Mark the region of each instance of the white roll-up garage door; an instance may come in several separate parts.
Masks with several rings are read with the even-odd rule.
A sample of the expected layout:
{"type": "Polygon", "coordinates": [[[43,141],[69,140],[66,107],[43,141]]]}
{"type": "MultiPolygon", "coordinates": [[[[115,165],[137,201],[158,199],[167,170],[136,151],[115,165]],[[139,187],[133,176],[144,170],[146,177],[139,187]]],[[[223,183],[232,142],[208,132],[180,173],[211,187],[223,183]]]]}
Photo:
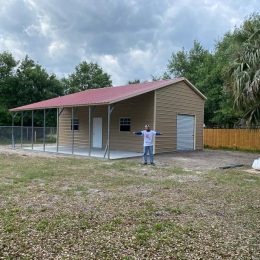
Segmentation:
{"type": "Polygon", "coordinates": [[[195,117],[191,115],[177,115],[177,150],[194,150],[194,133],[195,117]]]}

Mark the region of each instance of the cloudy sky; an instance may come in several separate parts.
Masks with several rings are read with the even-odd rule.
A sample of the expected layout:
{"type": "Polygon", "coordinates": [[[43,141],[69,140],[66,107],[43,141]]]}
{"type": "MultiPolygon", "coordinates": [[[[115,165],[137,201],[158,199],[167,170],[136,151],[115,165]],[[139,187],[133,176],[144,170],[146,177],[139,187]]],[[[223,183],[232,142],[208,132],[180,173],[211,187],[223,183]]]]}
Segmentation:
{"type": "Polygon", "coordinates": [[[83,60],[97,62],[112,76],[113,85],[125,84],[129,80],[137,78],[143,80],[150,80],[152,75],[160,75],[165,69],[172,52],[179,50],[183,47],[187,49],[191,47],[195,39],[200,41],[204,47],[213,50],[216,41],[227,31],[233,29],[235,25],[239,26],[245,17],[254,12],[260,12],[260,4],[258,0],[144,0],[0,0],[0,52],[7,50],[13,53],[16,58],[21,59],[27,54],[42,65],[50,72],[55,73],[60,77],[73,72],[75,66],[83,60]]]}

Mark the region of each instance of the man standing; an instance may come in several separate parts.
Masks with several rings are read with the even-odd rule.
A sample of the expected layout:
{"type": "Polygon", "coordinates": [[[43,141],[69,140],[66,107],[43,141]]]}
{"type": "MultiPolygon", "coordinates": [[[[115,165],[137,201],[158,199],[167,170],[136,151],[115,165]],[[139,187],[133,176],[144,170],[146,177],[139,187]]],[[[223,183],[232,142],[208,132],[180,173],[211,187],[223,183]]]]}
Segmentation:
{"type": "Polygon", "coordinates": [[[144,136],[144,145],[143,143],[144,149],[144,156],[143,154],[144,161],[144,165],[147,165],[147,154],[149,153],[150,160],[150,164],[154,166],[155,165],[153,159],[154,161],[153,150],[153,140],[155,135],[161,135],[161,133],[153,130],[150,130],[150,126],[147,124],[146,123],[145,128],[143,131],[136,132],[132,132],[137,135],[144,136]]]}

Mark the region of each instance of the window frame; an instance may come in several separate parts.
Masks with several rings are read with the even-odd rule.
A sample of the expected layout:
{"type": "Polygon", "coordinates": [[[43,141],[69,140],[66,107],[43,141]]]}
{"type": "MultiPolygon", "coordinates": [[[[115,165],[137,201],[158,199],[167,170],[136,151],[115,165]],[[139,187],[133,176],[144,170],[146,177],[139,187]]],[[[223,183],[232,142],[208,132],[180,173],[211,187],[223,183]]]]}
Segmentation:
{"type": "Polygon", "coordinates": [[[79,131],[79,119],[78,118],[74,118],[74,120],[73,118],[74,122],[72,122],[72,118],[71,117],[70,124],[70,130],[73,131],[79,131]],[[75,126],[77,126],[77,129],[75,129],[75,126]],[[77,123],[75,123],[76,120],[77,123]]]}
{"type": "MultiPolygon", "coordinates": [[[[119,120],[119,132],[122,133],[120,132],[124,133],[128,133],[132,131],[131,130],[132,121],[131,117],[120,117],[119,120]],[[121,129],[121,125],[122,127],[121,120],[123,119],[128,119],[129,121],[129,130],[126,131],[122,130],[121,129]]],[[[123,124],[124,127],[126,124],[123,124]]]]}

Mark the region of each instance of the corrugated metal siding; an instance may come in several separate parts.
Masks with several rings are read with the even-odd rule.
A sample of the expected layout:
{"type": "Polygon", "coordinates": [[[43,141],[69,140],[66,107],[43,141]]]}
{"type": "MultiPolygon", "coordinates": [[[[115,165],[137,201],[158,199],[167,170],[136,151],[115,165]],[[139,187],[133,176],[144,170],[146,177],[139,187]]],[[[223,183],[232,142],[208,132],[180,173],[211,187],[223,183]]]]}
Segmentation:
{"type": "MultiPolygon", "coordinates": [[[[79,119],[79,129],[78,131],[74,130],[74,142],[75,148],[87,148],[89,143],[88,140],[88,107],[77,107],[79,108],[74,108],[74,117],[79,119]]],[[[68,146],[72,145],[72,138],[71,123],[71,119],[72,113],[71,108],[64,108],[60,116],[59,124],[59,144],[62,146],[68,146]]]]}
{"type": "Polygon", "coordinates": [[[112,114],[111,123],[111,149],[118,150],[133,151],[138,152],[142,152],[143,138],[135,135],[131,132],[137,131],[143,130],[145,122],[153,126],[154,96],[154,91],[146,94],[117,103],[114,110],[112,114]],[[127,117],[131,118],[131,131],[129,132],[120,132],[119,127],[119,123],[120,117],[127,117]]]}
{"type": "Polygon", "coordinates": [[[156,138],[156,144],[155,151],[156,153],[176,151],[177,131],[177,114],[184,114],[195,115],[196,129],[195,127],[196,134],[195,139],[196,145],[196,149],[203,149],[203,133],[204,111],[204,100],[197,94],[184,82],[182,82],[157,90],[156,91],[156,130],[160,131],[164,134],[156,138]]]}
{"type": "MultiPolygon", "coordinates": [[[[75,107],[74,110],[74,117],[79,119],[79,130],[74,132],[74,142],[75,148],[89,148],[89,118],[89,107],[75,107]]],[[[72,141],[71,120],[71,114],[72,116],[71,108],[65,108],[60,116],[59,139],[59,144],[62,146],[68,146],[72,145],[72,141]]],[[[92,116],[95,117],[102,117],[103,133],[103,142],[102,146],[105,147],[106,143],[107,133],[107,106],[97,106],[92,116]]]]}
{"type": "MultiPolygon", "coordinates": [[[[123,101],[116,104],[112,113],[111,120],[111,134],[110,145],[111,149],[118,150],[133,151],[138,152],[142,151],[142,147],[143,141],[142,137],[134,135],[132,132],[142,130],[145,123],[153,125],[154,97],[154,91],[146,94],[123,101]],[[119,121],[121,117],[127,117],[131,118],[131,132],[120,132],[119,127],[119,121]]],[[[74,131],[75,139],[74,143],[76,148],[88,148],[89,143],[88,141],[89,135],[88,128],[88,107],[79,107],[75,109],[75,115],[79,120],[79,131],[74,131]]],[[[60,135],[59,142],[61,146],[64,145],[68,146],[72,145],[72,132],[70,128],[71,120],[71,108],[64,108],[64,109],[60,117],[60,135]]],[[[96,106],[95,112],[91,114],[94,117],[102,117],[103,133],[103,148],[105,148],[107,141],[107,106],[96,106]]]]}

